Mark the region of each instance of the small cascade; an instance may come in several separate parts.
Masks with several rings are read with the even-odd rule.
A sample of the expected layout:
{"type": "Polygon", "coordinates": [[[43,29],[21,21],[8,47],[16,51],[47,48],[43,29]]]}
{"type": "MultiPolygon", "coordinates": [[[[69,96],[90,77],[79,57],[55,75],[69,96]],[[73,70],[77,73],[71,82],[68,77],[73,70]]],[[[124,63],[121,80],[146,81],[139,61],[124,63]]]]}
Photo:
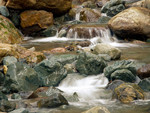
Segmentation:
{"type": "Polygon", "coordinates": [[[71,74],[67,76],[60,84],[58,88],[63,91],[67,94],[70,95],[74,95],[72,94],[77,93],[78,96],[80,101],[84,102],[91,101],[99,99],[102,99],[105,94],[105,98],[106,96],[107,95],[104,89],[108,83],[108,79],[102,74],[96,76],[92,76],[84,77],[80,75],[73,74],[73,75],[71,74]]]}

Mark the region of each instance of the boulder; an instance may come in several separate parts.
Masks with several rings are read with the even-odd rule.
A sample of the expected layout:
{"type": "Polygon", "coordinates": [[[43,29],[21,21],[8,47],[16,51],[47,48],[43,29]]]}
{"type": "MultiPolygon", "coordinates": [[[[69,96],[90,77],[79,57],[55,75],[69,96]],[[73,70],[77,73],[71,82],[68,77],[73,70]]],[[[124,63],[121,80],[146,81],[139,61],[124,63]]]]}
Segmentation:
{"type": "Polygon", "coordinates": [[[80,53],[80,54],[77,60],[76,65],[76,69],[79,73],[84,74],[86,75],[84,76],[93,75],[94,75],[102,73],[104,68],[108,65],[106,63],[100,56],[89,53],[80,53]]]}
{"type": "Polygon", "coordinates": [[[7,79],[5,81],[4,88],[5,86],[5,90],[12,92],[21,91],[31,91],[36,89],[42,85],[42,83],[40,79],[39,79],[37,74],[35,70],[32,68],[31,68],[26,64],[20,63],[22,62],[17,62],[17,63],[9,65],[8,67],[7,74],[6,73],[7,79]]]}
{"type": "Polygon", "coordinates": [[[17,43],[21,43],[23,36],[22,35],[16,27],[15,29],[15,27],[11,21],[1,15],[0,16],[0,34],[1,38],[0,36],[0,42],[3,43],[11,43],[12,44],[17,43]]]}
{"type": "Polygon", "coordinates": [[[57,94],[53,94],[46,98],[44,98],[40,100],[39,100],[37,104],[39,108],[53,108],[58,107],[62,105],[68,105],[68,103],[66,99],[59,93],[55,93],[57,94]]]}
{"type": "Polygon", "coordinates": [[[150,77],[150,64],[148,64],[142,67],[137,70],[137,75],[142,79],[150,77]]]}
{"type": "Polygon", "coordinates": [[[150,37],[150,23],[149,25],[150,21],[150,10],[145,8],[139,7],[132,7],[130,8],[125,10],[118,14],[112,18],[111,19],[108,24],[109,28],[118,36],[122,38],[130,39],[130,40],[134,38],[137,39],[141,40],[145,40],[146,38],[150,37]],[[139,18],[140,17],[142,18],[139,18]]]}
{"type": "Polygon", "coordinates": [[[29,34],[29,35],[33,33],[33,32],[37,32],[43,29],[45,29],[51,26],[52,24],[53,26],[53,14],[50,12],[49,12],[42,10],[30,10],[22,12],[20,16],[21,20],[21,26],[23,29],[23,33],[25,34],[29,34]]]}
{"type": "Polygon", "coordinates": [[[9,12],[6,6],[0,6],[0,14],[4,16],[4,17],[8,17],[9,16],[9,12]]]}
{"type": "Polygon", "coordinates": [[[133,102],[134,100],[143,99],[144,99],[144,95],[142,90],[138,85],[131,83],[133,84],[129,83],[124,83],[122,84],[116,88],[115,89],[114,94],[118,100],[119,100],[123,103],[127,104],[133,102]]]}
{"type": "Polygon", "coordinates": [[[108,109],[102,106],[96,106],[98,107],[94,107],[84,112],[81,113],[110,113],[108,109]]]}
{"type": "Polygon", "coordinates": [[[13,56],[7,56],[5,57],[4,57],[2,61],[4,63],[2,64],[8,66],[9,65],[17,62],[17,59],[13,56]]]}
{"type": "Polygon", "coordinates": [[[134,62],[132,61],[125,60],[121,61],[118,61],[111,65],[106,67],[104,70],[104,75],[111,81],[118,79],[120,79],[126,82],[135,82],[136,78],[136,68],[134,66],[134,62]]]}
{"type": "Polygon", "coordinates": [[[121,56],[121,50],[108,44],[104,43],[99,43],[101,44],[97,44],[92,50],[94,51],[91,51],[95,54],[108,54],[111,58],[111,59],[115,60],[113,59],[119,59],[121,56]]]}
{"type": "Polygon", "coordinates": [[[13,102],[11,102],[7,100],[1,100],[0,103],[0,111],[5,112],[9,112],[15,110],[16,106],[17,105],[13,102]]]}
{"type": "Polygon", "coordinates": [[[150,90],[150,77],[148,78],[146,78],[139,82],[141,83],[137,84],[141,87],[141,89],[147,92],[149,92],[150,90]]]}
{"type": "Polygon", "coordinates": [[[22,1],[18,0],[7,0],[6,6],[10,8],[17,9],[35,9],[39,10],[43,9],[49,11],[50,11],[55,15],[61,15],[65,13],[71,8],[71,4],[72,0],[58,0],[60,1],[56,0],[55,1],[53,0],[43,0],[45,1],[41,0],[20,0],[22,1]]]}

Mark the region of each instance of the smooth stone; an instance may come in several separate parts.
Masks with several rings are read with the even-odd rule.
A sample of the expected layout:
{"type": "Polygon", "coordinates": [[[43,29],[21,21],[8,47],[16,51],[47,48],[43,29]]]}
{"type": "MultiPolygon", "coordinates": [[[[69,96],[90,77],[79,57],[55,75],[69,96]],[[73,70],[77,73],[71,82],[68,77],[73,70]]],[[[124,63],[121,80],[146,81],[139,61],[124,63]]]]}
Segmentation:
{"type": "Polygon", "coordinates": [[[137,75],[142,79],[150,77],[150,64],[148,64],[142,67],[137,70],[137,75]]]}
{"type": "Polygon", "coordinates": [[[9,16],[9,12],[6,6],[0,6],[0,14],[4,16],[4,17],[8,17],[9,16]]]}
{"type": "Polygon", "coordinates": [[[139,82],[139,84],[138,84],[141,88],[142,89],[147,92],[149,92],[150,90],[150,77],[148,78],[146,78],[139,82]]]}

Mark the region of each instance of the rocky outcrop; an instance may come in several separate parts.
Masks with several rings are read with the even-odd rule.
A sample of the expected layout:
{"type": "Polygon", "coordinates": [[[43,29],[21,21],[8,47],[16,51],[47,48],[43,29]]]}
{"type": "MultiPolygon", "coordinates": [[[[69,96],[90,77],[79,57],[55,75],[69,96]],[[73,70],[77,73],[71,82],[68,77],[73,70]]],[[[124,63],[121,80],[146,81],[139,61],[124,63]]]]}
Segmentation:
{"type": "Polygon", "coordinates": [[[103,43],[99,43],[101,44],[97,44],[92,50],[94,51],[91,51],[95,54],[106,54],[110,56],[111,58],[111,59],[115,60],[113,59],[119,59],[121,56],[121,50],[112,46],[108,44],[103,43]]]}
{"type": "Polygon", "coordinates": [[[65,13],[71,8],[71,4],[72,0],[43,0],[45,1],[41,0],[15,0],[11,1],[13,0],[8,0],[6,6],[10,8],[17,9],[35,9],[39,10],[41,9],[45,10],[50,11],[55,15],[60,15],[65,13]]]}
{"type": "Polygon", "coordinates": [[[146,9],[147,8],[137,7],[134,7],[127,9],[122,12],[118,14],[112,18],[111,19],[108,24],[109,28],[112,29],[117,36],[128,39],[133,39],[133,38],[142,40],[148,37],[150,37],[150,10],[146,9]],[[139,18],[140,17],[142,18],[139,18]]]}
{"type": "Polygon", "coordinates": [[[132,101],[140,99],[144,99],[144,95],[143,92],[139,86],[135,84],[123,83],[125,84],[122,84],[115,89],[114,94],[118,100],[119,100],[123,103],[127,104],[132,102],[132,101]]]}
{"type": "Polygon", "coordinates": [[[13,24],[11,21],[1,15],[0,16],[0,42],[3,43],[8,43],[12,44],[17,43],[21,43],[23,36],[22,35],[18,30],[13,24]]]}

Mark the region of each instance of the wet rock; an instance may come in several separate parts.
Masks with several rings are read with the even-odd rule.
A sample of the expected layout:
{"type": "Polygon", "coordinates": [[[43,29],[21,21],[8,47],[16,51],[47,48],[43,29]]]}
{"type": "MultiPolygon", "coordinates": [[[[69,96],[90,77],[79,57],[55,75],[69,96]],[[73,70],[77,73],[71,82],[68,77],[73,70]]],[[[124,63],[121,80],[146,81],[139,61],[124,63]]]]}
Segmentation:
{"type": "Polygon", "coordinates": [[[11,43],[12,44],[17,43],[21,43],[23,36],[22,35],[16,27],[15,29],[15,27],[11,21],[1,15],[0,16],[0,30],[1,28],[0,33],[1,37],[0,38],[0,42],[3,43],[11,43]]]}
{"type": "Polygon", "coordinates": [[[68,102],[67,101],[61,94],[57,93],[55,94],[53,94],[48,97],[44,99],[39,100],[37,104],[39,108],[53,108],[58,107],[62,105],[68,105],[68,102]]]}
{"type": "Polygon", "coordinates": [[[123,84],[122,84],[115,89],[114,94],[115,94],[117,99],[121,101],[123,103],[127,104],[133,102],[134,100],[143,99],[144,99],[144,95],[143,92],[139,86],[135,84],[125,83],[123,84]]]}
{"type": "Polygon", "coordinates": [[[73,62],[72,64],[68,64],[64,65],[64,67],[67,71],[67,73],[72,73],[76,72],[75,64],[73,62]]]}
{"type": "Polygon", "coordinates": [[[104,75],[111,81],[116,79],[120,79],[127,82],[135,82],[136,76],[136,68],[134,66],[134,62],[132,61],[125,60],[121,61],[118,61],[113,64],[109,66],[104,69],[104,75]]]}
{"type": "Polygon", "coordinates": [[[56,55],[53,57],[51,57],[47,60],[42,61],[42,62],[35,66],[35,68],[34,68],[43,82],[43,86],[57,86],[60,82],[60,81],[66,77],[67,73],[66,69],[63,66],[68,63],[71,63],[76,60],[76,55],[56,55]]]}
{"type": "Polygon", "coordinates": [[[148,64],[142,67],[137,70],[137,75],[142,79],[150,77],[150,64],[148,64]]]}
{"type": "Polygon", "coordinates": [[[21,98],[20,94],[16,93],[13,93],[11,97],[11,99],[21,99],[21,98]]]}
{"type": "Polygon", "coordinates": [[[9,16],[9,12],[6,6],[0,6],[0,14],[4,16],[4,17],[8,17],[9,16]]]}
{"type": "Polygon", "coordinates": [[[20,109],[17,109],[9,113],[30,113],[27,109],[23,108],[18,108],[20,109]]]}
{"type": "Polygon", "coordinates": [[[101,11],[102,12],[107,14],[107,16],[111,16],[111,17],[115,15],[124,10],[125,10],[124,2],[125,3],[123,0],[114,0],[112,1],[107,2],[102,8],[101,11]]]}
{"type": "Polygon", "coordinates": [[[133,7],[128,9],[127,9],[117,15],[112,18],[111,19],[108,24],[109,28],[118,36],[122,38],[131,39],[135,39],[144,40],[149,37],[150,37],[150,33],[149,29],[150,25],[149,24],[150,20],[149,16],[150,18],[150,10],[149,10],[145,8],[139,7],[133,7]],[[141,18],[138,17],[140,16],[141,18]],[[136,24],[139,23],[141,24],[136,24]],[[144,20],[146,21],[143,21],[144,20]]]}
{"type": "Polygon", "coordinates": [[[31,91],[36,89],[40,86],[42,85],[41,80],[39,79],[37,74],[35,70],[34,72],[34,69],[29,67],[27,64],[22,64],[24,63],[17,62],[17,63],[9,65],[8,67],[7,76],[8,77],[6,81],[5,80],[5,85],[4,85],[8,90],[9,92],[9,90],[13,92],[14,90],[17,91],[31,91]]]}
{"type": "Polygon", "coordinates": [[[7,96],[5,96],[0,90],[0,101],[3,100],[8,100],[7,96]]]}
{"type": "Polygon", "coordinates": [[[71,1],[69,0],[53,1],[55,0],[43,0],[45,1],[41,0],[37,0],[39,1],[33,0],[21,0],[23,1],[17,0],[15,0],[11,1],[13,0],[8,0],[6,6],[10,8],[17,9],[35,9],[39,10],[43,9],[49,11],[50,11],[55,15],[61,15],[67,12],[71,7],[71,1]]]}
{"type": "Polygon", "coordinates": [[[98,107],[94,107],[84,112],[81,113],[110,113],[107,108],[106,108],[102,106],[96,106],[98,107]]]}
{"type": "Polygon", "coordinates": [[[101,16],[98,21],[98,22],[103,24],[107,24],[108,22],[111,18],[107,16],[101,16]]]}
{"type": "MultiPolygon", "coordinates": [[[[35,91],[20,91],[19,94],[20,95],[22,99],[30,99],[30,97],[33,93],[35,91]]],[[[34,98],[36,98],[35,96],[34,98]]]]}
{"type": "Polygon", "coordinates": [[[89,53],[81,53],[78,58],[76,64],[76,68],[79,73],[84,74],[85,74],[85,76],[89,75],[93,75],[102,73],[104,68],[107,66],[106,62],[99,56],[89,53]]]}
{"type": "Polygon", "coordinates": [[[89,8],[85,8],[81,10],[83,11],[80,12],[80,19],[81,21],[90,22],[97,22],[99,18],[101,15],[99,11],[95,9],[96,10],[93,10],[89,8]]]}
{"type": "Polygon", "coordinates": [[[51,26],[52,24],[53,26],[53,14],[50,12],[49,12],[42,10],[37,11],[39,10],[30,10],[22,12],[20,16],[21,18],[21,26],[23,29],[23,33],[29,35],[33,33],[33,32],[37,32],[43,29],[45,29],[51,26]],[[34,28],[34,29],[31,28],[35,27],[34,28]]]}
{"type": "Polygon", "coordinates": [[[150,90],[150,77],[148,78],[146,78],[139,82],[141,83],[138,84],[141,88],[142,89],[147,92],[149,92],[150,90]]]}
{"type": "Polygon", "coordinates": [[[5,79],[5,75],[1,72],[0,73],[0,86],[4,84],[5,79]]]}
{"type": "Polygon", "coordinates": [[[110,56],[107,54],[98,54],[98,56],[99,56],[105,60],[106,61],[111,61],[111,56],[110,56]]]}
{"type": "Polygon", "coordinates": [[[114,80],[114,81],[107,85],[106,89],[114,91],[114,89],[118,87],[120,85],[124,83],[124,81],[120,80],[114,80]]]}
{"type": "Polygon", "coordinates": [[[17,105],[13,102],[9,102],[8,100],[1,100],[0,103],[0,111],[5,112],[9,112],[15,110],[16,106],[17,105]]]}
{"type": "Polygon", "coordinates": [[[17,59],[13,56],[7,56],[5,57],[4,57],[2,61],[4,63],[2,64],[8,66],[9,65],[17,62],[17,59]]]}
{"type": "Polygon", "coordinates": [[[111,58],[111,59],[115,60],[113,59],[119,59],[121,56],[121,50],[119,50],[119,49],[112,46],[108,44],[102,43],[101,44],[97,44],[93,49],[93,53],[96,54],[108,54],[111,58]]]}

